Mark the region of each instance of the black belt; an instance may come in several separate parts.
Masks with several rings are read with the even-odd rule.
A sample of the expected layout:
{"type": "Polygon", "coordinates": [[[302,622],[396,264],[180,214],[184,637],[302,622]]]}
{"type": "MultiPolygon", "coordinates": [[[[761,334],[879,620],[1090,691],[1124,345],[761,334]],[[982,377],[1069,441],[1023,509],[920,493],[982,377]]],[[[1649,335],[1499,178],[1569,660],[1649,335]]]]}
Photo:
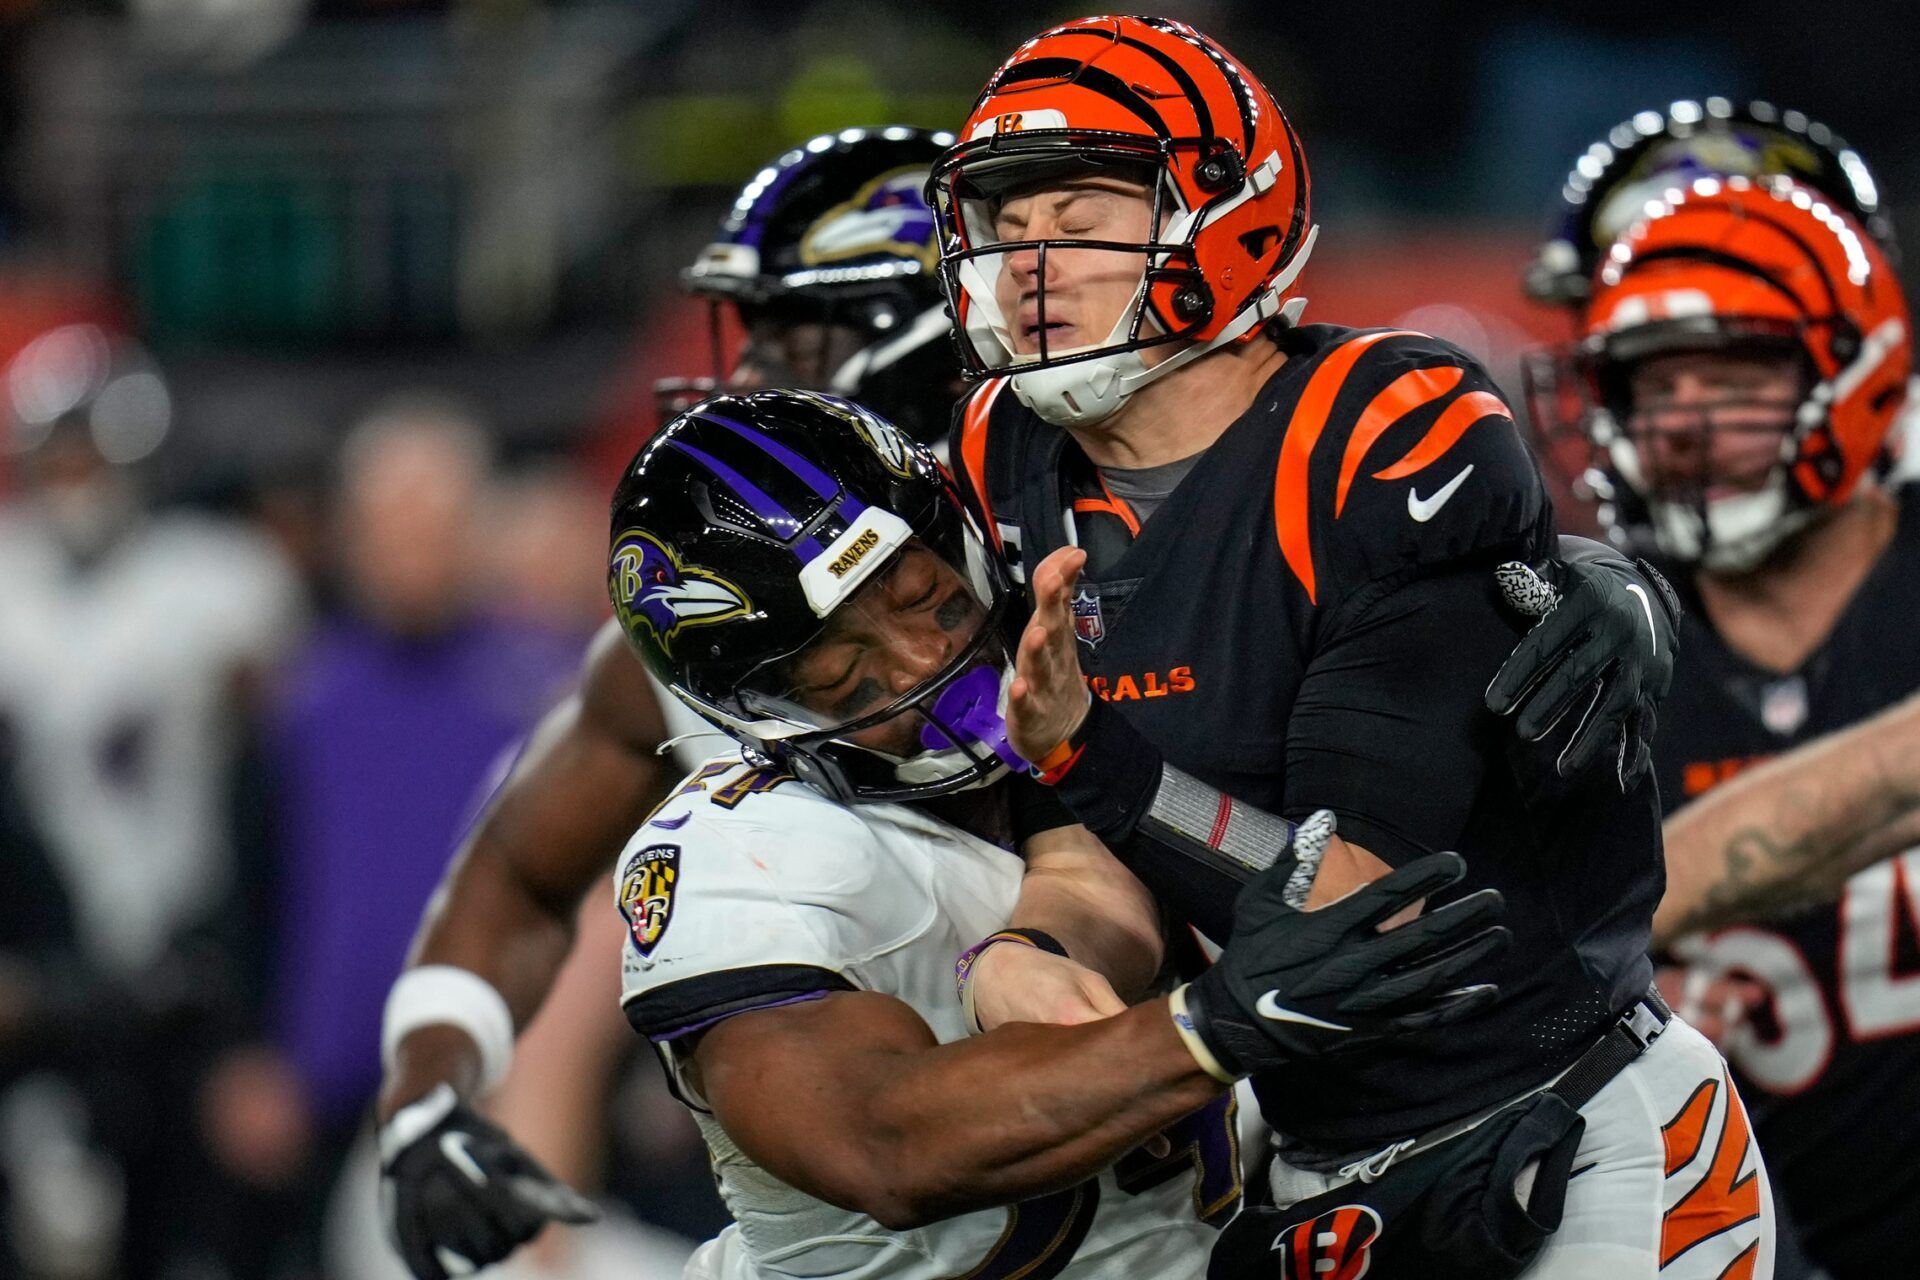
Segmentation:
{"type": "Polygon", "coordinates": [[[1609,1082],[1638,1057],[1664,1032],[1673,1015],[1657,988],[1650,985],[1645,994],[1620,1016],[1612,1028],[1577,1061],[1550,1089],[1575,1110],[1580,1110],[1609,1082]]]}
{"type": "Polygon", "coordinates": [[[1673,1014],[1655,987],[1651,987],[1616,1019],[1612,1027],[1551,1085],[1502,1104],[1481,1115],[1438,1128],[1417,1137],[1386,1145],[1378,1150],[1336,1154],[1279,1142],[1274,1145],[1280,1158],[1294,1167],[1320,1173],[1344,1172],[1358,1165],[1368,1165],[1368,1178],[1376,1177],[1396,1160],[1436,1147],[1458,1138],[1504,1110],[1551,1091],[1575,1111],[1581,1110],[1602,1088],[1643,1053],[1665,1029],[1673,1014]]]}

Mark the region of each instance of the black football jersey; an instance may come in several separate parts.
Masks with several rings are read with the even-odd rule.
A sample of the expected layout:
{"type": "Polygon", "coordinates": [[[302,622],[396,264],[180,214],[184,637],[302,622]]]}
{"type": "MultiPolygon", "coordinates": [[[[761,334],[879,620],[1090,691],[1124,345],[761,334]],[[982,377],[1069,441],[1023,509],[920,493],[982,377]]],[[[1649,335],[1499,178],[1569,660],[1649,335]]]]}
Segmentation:
{"type": "MultiPolygon", "coordinates": [[[[1091,563],[1072,600],[1083,670],[1092,692],[1123,713],[1172,765],[1239,799],[1296,820],[1323,806],[1337,813],[1341,834],[1393,864],[1438,848],[1459,850],[1472,868],[1457,893],[1492,885],[1506,894],[1515,943],[1484,975],[1503,986],[1500,1004],[1476,1020],[1327,1065],[1296,1066],[1255,1080],[1267,1117],[1280,1132],[1329,1150],[1359,1150],[1420,1132],[1506,1098],[1569,1064],[1648,983],[1648,923],[1663,886],[1656,801],[1648,784],[1623,797],[1610,777],[1563,783],[1540,748],[1526,748],[1483,705],[1484,688],[1526,628],[1501,605],[1492,565],[1549,553],[1552,514],[1534,463],[1491,379],[1458,349],[1421,334],[1310,326],[1288,334],[1288,358],[1251,405],[1201,457],[1144,528],[1107,492],[1072,438],[1027,411],[1004,383],[985,384],[961,410],[951,456],[968,497],[1019,577],[1070,540],[1088,548],[1091,563]]],[[[1191,870],[1169,876],[1135,865],[1172,914],[1225,941],[1237,883],[1191,870]]]]}
{"type": "MultiPolygon", "coordinates": [[[[1774,1183],[1782,1190],[1811,1255],[1838,1275],[1880,1275],[1920,1242],[1920,933],[1920,848],[1888,859],[1851,877],[1837,902],[1775,921],[1726,929],[1683,943],[1680,951],[1707,971],[1737,970],[1760,981],[1771,995],[1761,1016],[1724,1046],[1739,1075],[1774,1183]]],[[[1901,490],[1898,531],[1828,637],[1799,670],[1783,675],[1758,669],[1730,650],[1707,623],[1697,595],[1683,574],[1671,574],[1687,605],[1673,685],[1654,747],[1656,769],[1668,808],[1678,808],[1752,764],[1856,723],[1920,689],[1920,647],[1912,632],[1920,613],[1920,485],[1901,490]]]]}

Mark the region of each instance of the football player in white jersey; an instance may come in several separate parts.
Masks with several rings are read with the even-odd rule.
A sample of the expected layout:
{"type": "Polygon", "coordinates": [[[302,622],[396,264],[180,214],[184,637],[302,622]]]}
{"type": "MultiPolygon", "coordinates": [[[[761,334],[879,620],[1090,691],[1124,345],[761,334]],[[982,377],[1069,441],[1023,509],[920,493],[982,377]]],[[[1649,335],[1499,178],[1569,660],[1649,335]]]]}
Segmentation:
{"type": "MultiPolygon", "coordinates": [[[[80,954],[61,982],[38,993],[71,1014],[42,1009],[34,1022],[89,1072],[118,1075],[107,1092],[121,1114],[180,1116],[178,1125],[126,1126],[93,1109],[100,1095],[49,1111],[52,1135],[72,1127],[75,1157],[56,1197],[28,1197],[24,1168],[15,1168],[10,1232],[27,1239],[35,1204],[99,1204],[83,1215],[95,1247],[135,1249],[155,1271],[178,1263],[183,1252],[248,1248],[231,1234],[219,1245],[207,1212],[224,1213],[238,1183],[207,1149],[235,1117],[292,1113],[292,1084],[274,1052],[243,1041],[248,987],[257,974],[244,921],[249,868],[232,822],[234,786],[249,695],[298,630],[302,590],[290,565],[269,539],[233,521],[151,506],[142,491],[142,464],[166,436],[173,414],[159,370],[125,337],[91,325],[69,325],[43,333],[0,369],[0,450],[11,453],[23,487],[0,507],[0,722],[13,736],[11,785],[40,835],[72,912],[80,954]],[[204,1160],[219,1172],[187,1180],[150,1173],[204,1160]],[[213,1059],[203,1075],[180,1070],[189,1057],[213,1059]]],[[[56,1139],[45,1134],[21,1149],[51,1152],[56,1139]]],[[[19,892],[19,868],[8,867],[5,892],[19,892]]]]}
{"type": "MultiPolygon", "coordinates": [[[[697,771],[629,841],[615,880],[626,931],[623,1004],[630,1022],[660,1048],[679,1093],[700,1119],[735,1224],[694,1256],[690,1277],[1200,1277],[1213,1231],[1238,1203],[1239,1172],[1223,1075],[1174,994],[1080,1026],[1014,1025],[972,1037],[963,974],[987,942],[1052,946],[1045,934],[1005,934],[1024,866],[1007,845],[1010,751],[998,709],[1009,662],[1001,630],[1008,586],[933,455],[853,404],[806,392],[714,397],[670,424],[638,457],[616,494],[609,587],[623,631],[674,691],[747,748],[697,771]]],[[[1244,1018],[1247,1052],[1277,1062],[1465,1017],[1493,994],[1462,982],[1504,939],[1497,893],[1476,894],[1393,930],[1376,925],[1462,874],[1456,856],[1433,854],[1319,912],[1301,910],[1327,836],[1309,824],[1295,851],[1250,883],[1236,937],[1214,967],[1291,1012],[1287,1019],[1244,1018]]],[[[1083,944],[1158,954],[1152,911],[1137,899],[1127,911],[1092,906],[1083,944]]],[[[451,1090],[401,1111],[419,1161],[434,1164],[432,1133],[449,1118],[451,1090]]],[[[430,1189],[441,1199],[485,1204],[495,1191],[471,1160],[430,1189]]],[[[461,1271],[464,1247],[489,1247],[478,1212],[473,1237],[408,1260],[417,1273],[461,1271]]],[[[1121,975],[1127,997],[1146,996],[1152,962],[1121,975]]],[[[493,1139],[469,1126],[445,1130],[465,1147],[493,1139]]]]}
{"type": "Polygon", "coordinates": [[[130,342],[90,325],[72,325],[41,335],[0,372],[0,446],[21,457],[26,489],[0,523],[0,719],[11,720],[20,739],[21,789],[63,874],[90,954],[109,970],[127,976],[145,973],[185,929],[202,921],[232,882],[226,815],[228,775],[237,743],[233,696],[240,681],[260,673],[290,639],[299,616],[299,586],[288,564],[267,539],[230,523],[146,507],[136,466],[160,444],[172,419],[168,393],[155,367],[130,342]]]}

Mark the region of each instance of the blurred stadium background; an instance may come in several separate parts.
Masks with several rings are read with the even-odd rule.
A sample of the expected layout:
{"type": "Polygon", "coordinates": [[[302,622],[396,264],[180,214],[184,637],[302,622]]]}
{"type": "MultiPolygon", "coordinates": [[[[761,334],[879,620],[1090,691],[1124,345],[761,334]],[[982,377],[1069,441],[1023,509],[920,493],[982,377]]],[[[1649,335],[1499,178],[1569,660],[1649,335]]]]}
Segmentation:
{"type": "MultiPolygon", "coordinates": [[[[1008,49],[1074,7],[851,0],[0,0],[0,366],[50,331],[70,335],[53,362],[107,359],[130,375],[127,453],[140,484],[68,517],[83,538],[144,519],[141,547],[90,597],[8,596],[21,551],[7,541],[21,486],[0,449],[0,1278],[383,1276],[366,1167],[345,1160],[376,1084],[379,1002],[461,825],[525,728],[564,690],[584,638],[601,619],[605,492],[651,424],[654,378],[709,372],[705,311],[674,284],[740,184],[781,148],[825,129],[887,122],[951,128],[1008,49]]],[[[1564,323],[1521,299],[1519,280],[1573,156],[1625,116],[1687,96],[1769,97],[1831,124],[1870,161],[1897,225],[1920,223],[1920,53],[1907,4],[1750,0],[1737,15],[1708,3],[1323,5],[1214,2],[1161,6],[1220,37],[1265,75],[1307,141],[1323,235],[1308,277],[1312,319],[1418,327],[1458,341],[1511,381],[1520,352],[1564,323]]],[[[675,1276],[686,1245],[722,1223],[697,1139],[642,1052],[552,1064],[534,1105],[575,1071],[613,1072],[611,1103],[561,1169],[624,1206],[603,1247],[551,1243],[526,1274],[675,1276]]]]}

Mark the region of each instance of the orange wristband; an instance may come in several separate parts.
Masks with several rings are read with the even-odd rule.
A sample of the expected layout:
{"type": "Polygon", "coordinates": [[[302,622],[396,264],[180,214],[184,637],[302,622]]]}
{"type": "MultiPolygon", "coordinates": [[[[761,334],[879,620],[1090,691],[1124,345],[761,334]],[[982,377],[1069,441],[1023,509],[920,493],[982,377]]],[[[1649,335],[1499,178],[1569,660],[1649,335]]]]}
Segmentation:
{"type": "Polygon", "coordinates": [[[1044,785],[1054,785],[1070,770],[1081,754],[1082,746],[1069,739],[1062,741],[1032,766],[1035,775],[1044,785]]]}

